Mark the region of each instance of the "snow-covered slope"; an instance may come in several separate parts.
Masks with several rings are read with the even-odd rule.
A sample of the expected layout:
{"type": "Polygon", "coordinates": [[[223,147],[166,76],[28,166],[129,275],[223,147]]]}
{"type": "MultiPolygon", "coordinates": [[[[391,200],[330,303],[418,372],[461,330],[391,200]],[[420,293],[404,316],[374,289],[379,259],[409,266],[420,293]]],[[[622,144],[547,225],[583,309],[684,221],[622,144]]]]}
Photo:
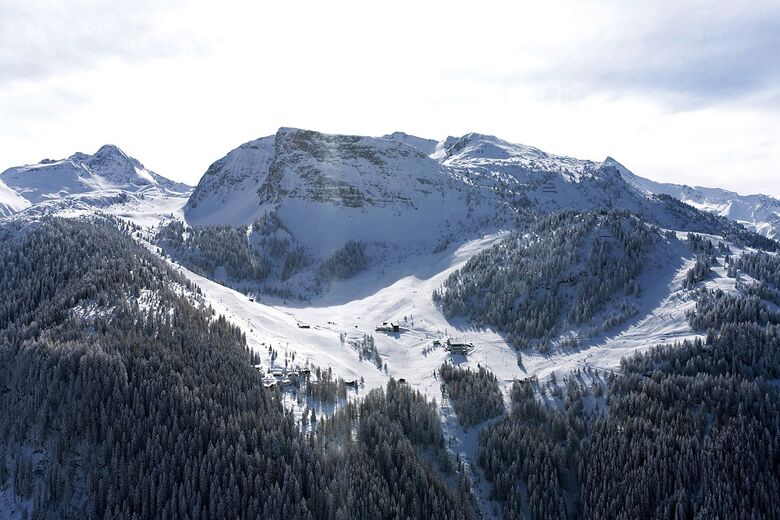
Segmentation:
{"type": "Polygon", "coordinates": [[[467,168],[472,174],[520,184],[533,183],[541,175],[553,173],[560,175],[569,182],[579,182],[583,177],[594,176],[594,171],[598,168],[599,163],[562,156],[552,155],[530,146],[510,143],[494,136],[475,133],[469,133],[461,137],[449,137],[437,144],[432,157],[447,165],[460,168],[467,168]]]}
{"type": "Polygon", "coordinates": [[[533,147],[508,142],[493,136],[470,133],[458,138],[450,137],[438,143],[431,156],[447,168],[460,172],[472,183],[498,191],[505,197],[512,197],[519,203],[544,213],[567,208],[587,210],[596,209],[623,208],[649,215],[659,211],[650,200],[623,180],[615,166],[607,162],[602,163],[549,154],[533,147]]]}
{"type": "Polygon", "coordinates": [[[453,232],[481,228],[480,219],[494,221],[500,210],[493,195],[486,192],[484,197],[460,178],[458,173],[434,160],[414,147],[395,139],[325,134],[304,130],[281,128],[277,134],[244,144],[213,164],[201,180],[185,209],[186,220],[192,225],[213,224],[249,225],[271,211],[275,212],[293,234],[316,254],[323,254],[336,249],[349,240],[384,243],[402,247],[418,247],[422,242],[435,244],[453,232]]]}
{"type": "Polygon", "coordinates": [[[694,187],[669,183],[662,183],[650,180],[636,175],[614,159],[608,158],[604,163],[615,166],[626,181],[641,191],[648,194],[665,194],[676,198],[699,209],[720,215],[743,224],[746,228],[775,239],[780,238],[780,200],[763,194],[743,195],[730,191],[718,188],[694,187]]]}
{"type": "Polygon", "coordinates": [[[22,210],[30,206],[30,202],[17,193],[6,185],[0,180],[0,217],[4,217],[22,210]]]}
{"type": "Polygon", "coordinates": [[[104,145],[94,154],[76,153],[65,159],[59,160],[46,159],[37,164],[12,167],[0,173],[0,216],[5,198],[14,203],[6,203],[13,211],[4,212],[9,214],[24,210],[29,214],[58,213],[87,213],[99,210],[136,220],[143,224],[150,224],[167,214],[178,213],[189,196],[191,188],[184,184],[172,181],[148,169],[114,145],[104,145]],[[6,198],[4,189],[13,194],[6,198]]]}
{"type": "MultiPolygon", "coordinates": [[[[549,376],[552,372],[565,373],[590,360],[593,367],[616,369],[621,357],[657,344],[696,335],[685,320],[685,312],[693,303],[681,284],[686,272],[693,264],[693,254],[677,242],[654,258],[640,279],[644,287],[636,316],[608,333],[584,341],[580,348],[561,348],[544,355],[532,350],[523,352],[523,367],[517,365],[517,353],[503,335],[491,328],[475,327],[465,320],[448,319],[431,298],[431,293],[471,258],[499,242],[507,235],[495,234],[437,253],[429,253],[410,258],[379,271],[369,271],[336,285],[333,292],[305,304],[286,304],[280,298],[267,297],[262,302],[250,301],[244,294],[181,269],[199,287],[216,310],[244,329],[250,346],[264,356],[268,355],[266,347],[272,345],[282,351],[296,352],[302,364],[307,360],[322,366],[332,366],[338,375],[351,378],[364,377],[370,386],[380,386],[388,375],[405,379],[429,395],[436,395],[441,383],[432,374],[449,355],[443,348],[433,346],[433,340],[451,337],[473,343],[477,348],[462,362],[475,366],[479,363],[495,372],[506,392],[514,379],[532,375],[549,376]],[[386,374],[369,361],[359,359],[357,353],[339,340],[340,334],[355,335],[372,334],[389,370],[386,374]],[[405,331],[399,334],[375,332],[375,326],[391,321],[401,323],[405,331]],[[311,328],[300,328],[298,324],[306,324],[311,328]]],[[[720,269],[708,286],[734,286],[720,269]]]]}
{"type": "Polygon", "coordinates": [[[260,215],[260,210],[257,192],[267,174],[275,153],[275,136],[267,136],[241,145],[222,158],[211,164],[193,191],[185,208],[188,220],[198,224],[224,223],[229,224],[250,223],[260,215]]]}

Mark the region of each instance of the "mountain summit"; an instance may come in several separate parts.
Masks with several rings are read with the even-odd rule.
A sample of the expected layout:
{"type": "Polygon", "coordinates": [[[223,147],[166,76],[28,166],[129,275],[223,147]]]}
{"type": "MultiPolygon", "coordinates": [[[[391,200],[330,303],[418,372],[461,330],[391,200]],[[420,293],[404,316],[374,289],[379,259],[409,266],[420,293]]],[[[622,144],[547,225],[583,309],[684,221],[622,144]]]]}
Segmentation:
{"type": "Polygon", "coordinates": [[[499,205],[489,193],[491,204],[484,200],[453,171],[402,140],[385,138],[330,134],[290,128],[280,128],[277,133],[242,145],[211,165],[194,191],[185,208],[186,219],[191,225],[214,224],[251,224],[269,213],[276,213],[290,231],[315,251],[324,252],[339,248],[346,240],[381,241],[404,247],[416,246],[422,241],[438,240],[449,230],[475,228],[478,217],[490,215],[493,220],[499,205]]]}
{"type": "Polygon", "coordinates": [[[92,155],[78,152],[65,159],[59,160],[46,159],[36,164],[9,168],[0,174],[0,180],[19,195],[31,203],[61,199],[73,195],[109,190],[123,190],[129,192],[137,192],[152,188],[171,193],[183,193],[189,190],[188,186],[170,180],[147,169],[137,160],[129,156],[115,145],[106,144],[92,155]]]}
{"type": "Polygon", "coordinates": [[[180,211],[192,190],[189,186],[168,179],[144,167],[142,163],[111,143],[100,147],[94,154],[76,153],[65,159],[57,160],[45,159],[36,164],[13,167],[0,173],[0,217],[21,213],[32,215],[59,214],[72,215],[93,213],[97,210],[129,219],[143,225],[157,225],[160,220],[180,211]]]}

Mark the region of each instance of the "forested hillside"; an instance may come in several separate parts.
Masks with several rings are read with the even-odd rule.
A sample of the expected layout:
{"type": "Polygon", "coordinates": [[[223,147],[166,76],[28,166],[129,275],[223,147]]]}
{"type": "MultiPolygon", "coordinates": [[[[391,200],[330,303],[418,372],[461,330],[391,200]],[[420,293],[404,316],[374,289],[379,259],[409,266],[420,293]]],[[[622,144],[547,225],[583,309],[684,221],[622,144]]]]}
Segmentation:
{"type": "Polygon", "coordinates": [[[553,338],[572,327],[588,334],[594,334],[622,322],[635,313],[635,302],[640,293],[638,278],[650,254],[662,240],[670,240],[638,217],[624,211],[586,212],[564,211],[542,218],[527,229],[515,233],[498,244],[470,259],[463,268],[453,273],[433,296],[448,317],[465,316],[475,325],[492,327],[506,334],[508,341],[518,347],[525,346],[532,338],[553,338]]]}
{"type": "Polygon", "coordinates": [[[468,493],[452,491],[438,475],[451,467],[443,462],[422,462],[420,450],[440,453],[443,436],[435,408],[416,393],[391,382],[386,391],[377,390],[350,412],[352,420],[331,420],[317,433],[301,433],[292,414],[284,410],[276,395],[264,388],[240,330],[202,306],[185,280],[130,238],[128,229],[112,220],[97,217],[83,220],[44,219],[36,222],[8,222],[0,228],[0,502],[4,516],[42,518],[285,518],[473,518],[468,493]]]}
{"type": "Polygon", "coordinates": [[[258,288],[267,293],[304,298],[307,292],[324,290],[330,282],[349,278],[366,269],[370,263],[365,243],[357,241],[348,241],[340,248],[324,259],[314,259],[304,246],[300,245],[276,214],[270,212],[249,227],[226,225],[218,225],[187,227],[180,221],[173,221],[161,226],[155,237],[155,241],[162,251],[198,274],[240,289],[258,288]]]}
{"type": "Polygon", "coordinates": [[[555,382],[542,388],[533,381],[515,382],[512,393],[513,403],[510,416],[483,432],[479,461],[492,483],[494,496],[504,502],[504,518],[744,518],[771,519],[780,517],[780,402],[776,382],[780,374],[780,330],[777,318],[758,297],[730,296],[720,291],[700,293],[696,309],[687,316],[695,329],[708,333],[706,341],[696,340],[657,348],[624,360],[617,374],[575,371],[561,386],[555,382]]]}

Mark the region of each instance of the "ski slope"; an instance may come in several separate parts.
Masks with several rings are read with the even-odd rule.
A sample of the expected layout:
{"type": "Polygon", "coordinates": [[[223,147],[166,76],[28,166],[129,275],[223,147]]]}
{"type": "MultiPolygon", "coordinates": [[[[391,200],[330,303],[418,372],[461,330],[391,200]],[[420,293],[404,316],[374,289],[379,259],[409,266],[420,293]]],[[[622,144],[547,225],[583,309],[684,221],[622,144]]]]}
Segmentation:
{"type": "MultiPolygon", "coordinates": [[[[555,349],[547,354],[522,352],[522,367],[517,364],[517,354],[500,333],[489,329],[477,329],[460,320],[448,320],[431,300],[431,293],[453,272],[474,255],[504,237],[500,232],[439,253],[407,258],[377,271],[367,272],[334,286],[330,292],[307,303],[292,303],[276,298],[252,301],[245,295],[179,267],[190,280],[199,286],[218,314],[223,314],[246,333],[248,345],[270,363],[269,346],[273,346],[284,360],[284,353],[295,353],[297,364],[309,363],[325,368],[331,367],[335,374],[346,379],[364,379],[367,388],[383,386],[389,377],[402,378],[431,398],[441,399],[440,383],[435,372],[450,355],[443,347],[433,347],[433,341],[450,337],[474,344],[476,348],[468,357],[457,357],[454,361],[469,366],[485,365],[494,372],[507,394],[513,380],[536,376],[541,380],[588,366],[603,370],[616,370],[622,357],[661,344],[699,336],[690,329],[684,313],[695,304],[682,284],[686,273],[696,259],[681,242],[652,263],[640,281],[643,291],[638,316],[607,334],[585,340],[579,349],[555,349]],[[372,334],[387,371],[368,360],[361,361],[348,341],[362,338],[364,334],[372,334]],[[375,328],[384,322],[399,323],[404,331],[399,333],[375,332],[375,328]]],[[[717,268],[709,286],[733,287],[734,281],[725,277],[725,270],[717,268]]]]}

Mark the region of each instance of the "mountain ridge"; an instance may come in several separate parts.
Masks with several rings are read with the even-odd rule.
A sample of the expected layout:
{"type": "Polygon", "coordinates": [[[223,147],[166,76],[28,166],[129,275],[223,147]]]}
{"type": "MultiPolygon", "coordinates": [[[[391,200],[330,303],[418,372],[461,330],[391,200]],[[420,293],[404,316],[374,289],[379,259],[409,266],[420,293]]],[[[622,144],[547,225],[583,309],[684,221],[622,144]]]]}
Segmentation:
{"type": "Polygon", "coordinates": [[[551,154],[531,146],[512,143],[494,136],[472,132],[459,137],[450,136],[438,142],[399,132],[377,137],[320,133],[316,131],[282,127],[275,134],[244,143],[210,165],[183,210],[184,218],[192,226],[226,224],[247,227],[272,212],[304,246],[311,246],[316,256],[330,254],[350,240],[380,242],[398,249],[419,249],[483,235],[502,228],[511,229],[521,219],[567,209],[583,211],[622,209],[643,215],[648,221],[664,228],[709,232],[724,225],[661,199],[636,181],[637,177],[611,157],[601,162],[551,154]]]}
{"type": "Polygon", "coordinates": [[[780,200],[763,194],[745,195],[722,189],[664,183],[638,176],[611,156],[600,162],[547,153],[536,147],[513,143],[489,134],[474,132],[437,141],[398,131],[378,137],[331,134],[282,126],[275,134],[244,143],[210,165],[194,189],[159,175],[112,143],[101,146],[93,155],[79,152],[60,160],[45,159],[36,164],[8,168],[0,174],[0,217],[24,211],[46,212],[75,207],[82,211],[109,206],[117,208],[127,202],[148,206],[142,197],[184,197],[192,190],[182,210],[186,219],[195,225],[223,223],[247,225],[279,207],[313,203],[317,207],[329,206],[326,216],[331,217],[333,207],[350,208],[363,215],[371,208],[385,207],[391,213],[430,204],[430,194],[436,192],[446,197],[457,191],[461,200],[448,205],[453,219],[470,211],[465,198],[475,196],[507,216],[507,206],[532,208],[544,212],[573,208],[582,210],[617,207],[642,213],[655,212],[652,195],[669,195],[706,212],[724,216],[772,239],[780,235],[780,200]]]}
{"type": "Polygon", "coordinates": [[[780,200],[772,196],[764,194],[749,194],[743,195],[727,189],[670,183],[664,183],[641,177],[635,174],[612,157],[607,157],[605,163],[614,164],[628,182],[644,193],[669,195],[702,210],[721,215],[744,225],[749,229],[753,230],[770,238],[778,238],[780,234],[780,200]]]}

